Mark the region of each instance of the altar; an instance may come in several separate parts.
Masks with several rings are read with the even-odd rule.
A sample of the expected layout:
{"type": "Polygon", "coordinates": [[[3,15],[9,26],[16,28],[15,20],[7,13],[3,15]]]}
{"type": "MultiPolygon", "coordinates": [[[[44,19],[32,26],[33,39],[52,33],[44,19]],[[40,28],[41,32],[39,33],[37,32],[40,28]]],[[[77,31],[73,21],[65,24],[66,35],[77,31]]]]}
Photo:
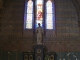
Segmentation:
{"type": "Polygon", "coordinates": [[[42,45],[35,45],[34,47],[33,45],[34,52],[23,52],[23,60],[54,60],[54,52],[49,52],[45,50],[47,49],[46,46],[42,45]]]}

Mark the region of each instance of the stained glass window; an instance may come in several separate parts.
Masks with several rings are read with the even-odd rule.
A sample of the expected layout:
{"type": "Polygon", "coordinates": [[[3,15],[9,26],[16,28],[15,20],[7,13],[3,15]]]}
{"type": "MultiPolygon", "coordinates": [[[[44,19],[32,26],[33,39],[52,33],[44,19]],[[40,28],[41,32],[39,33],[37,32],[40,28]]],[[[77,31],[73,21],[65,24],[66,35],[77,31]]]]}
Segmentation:
{"type": "Polygon", "coordinates": [[[26,7],[27,7],[27,11],[25,12],[27,12],[26,17],[26,28],[28,29],[32,29],[32,22],[33,18],[32,20],[33,16],[33,1],[31,0],[29,0],[26,7]]]}
{"type": "Polygon", "coordinates": [[[53,29],[53,9],[52,11],[53,8],[51,0],[48,0],[46,4],[46,29],[53,29]]]}
{"type": "Polygon", "coordinates": [[[54,29],[55,21],[54,23],[55,19],[54,10],[54,5],[52,0],[45,0],[47,1],[43,0],[28,0],[26,4],[24,5],[26,5],[25,9],[26,7],[25,12],[26,12],[25,15],[25,20],[24,24],[25,22],[25,26],[27,29],[31,29],[35,27],[35,29],[38,25],[39,22],[43,28],[50,29],[54,29]]]}
{"type": "Polygon", "coordinates": [[[36,26],[37,28],[37,24],[40,23],[42,27],[43,19],[43,0],[36,0],[36,8],[37,6],[36,15],[36,26]]]}

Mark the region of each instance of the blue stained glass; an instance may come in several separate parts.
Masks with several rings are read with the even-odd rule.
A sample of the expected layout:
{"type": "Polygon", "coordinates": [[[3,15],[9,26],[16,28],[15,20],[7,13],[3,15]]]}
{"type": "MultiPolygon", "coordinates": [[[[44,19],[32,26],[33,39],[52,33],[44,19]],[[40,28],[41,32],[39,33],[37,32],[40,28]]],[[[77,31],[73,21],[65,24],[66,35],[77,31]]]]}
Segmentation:
{"type": "Polygon", "coordinates": [[[54,18],[54,5],[53,3],[52,0],[47,0],[47,2],[44,2],[44,0],[34,0],[35,1],[35,9],[33,8],[33,5],[34,5],[32,0],[28,0],[28,1],[25,6],[26,6],[25,15],[24,19],[25,21],[24,24],[25,24],[25,27],[26,29],[32,29],[33,28],[33,26],[32,27],[33,23],[35,28],[38,27],[38,23],[40,23],[43,28],[46,27],[46,29],[54,29],[55,26],[54,25],[55,25],[55,18],[54,18]],[[44,5],[44,3],[47,3],[45,4],[45,7],[46,8],[45,11],[43,11],[44,7],[43,5],[44,5]],[[34,9],[35,13],[33,12],[33,9],[34,9]],[[45,12],[45,17],[43,16],[45,12]],[[33,18],[35,18],[34,20],[33,18]],[[35,20],[35,21],[32,21],[35,20]],[[43,22],[45,22],[43,23],[43,22]],[[45,25],[44,24],[45,23],[45,25]],[[34,15],[35,15],[35,16],[34,15]],[[45,20],[44,19],[45,19],[45,20]],[[44,21],[43,20],[44,20],[44,21]]]}

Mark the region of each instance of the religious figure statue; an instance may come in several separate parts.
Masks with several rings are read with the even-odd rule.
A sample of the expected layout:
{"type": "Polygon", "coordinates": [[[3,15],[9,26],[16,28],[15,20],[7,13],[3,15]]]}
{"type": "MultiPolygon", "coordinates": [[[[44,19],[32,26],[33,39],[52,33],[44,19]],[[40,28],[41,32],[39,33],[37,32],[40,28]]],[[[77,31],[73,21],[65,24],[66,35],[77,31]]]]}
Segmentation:
{"type": "Polygon", "coordinates": [[[36,29],[37,40],[37,44],[42,44],[43,36],[43,29],[40,24],[41,23],[38,23],[38,27],[36,29]]]}

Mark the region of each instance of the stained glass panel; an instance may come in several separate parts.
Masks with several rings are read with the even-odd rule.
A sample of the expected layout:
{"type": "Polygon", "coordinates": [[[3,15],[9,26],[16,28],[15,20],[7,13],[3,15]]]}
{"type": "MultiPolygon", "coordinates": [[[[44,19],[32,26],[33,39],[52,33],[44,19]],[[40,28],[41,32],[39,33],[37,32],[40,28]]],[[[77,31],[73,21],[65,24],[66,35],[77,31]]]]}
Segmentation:
{"type": "Polygon", "coordinates": [[[37,24],[40,23],[42,27],[43,19],[43,0],[36,0],[36,8],[37,6],[36,15],[36,26],[37,28],[37,24]]]}
{"type": "Polygon", "coordinates": [[[26,4],[25,7],[26,5],[25,11],[25,15],[24,20],[25,20],[24,24],[26,29],[32,29],[34,27],[36,28],[38,25],[39,22],[43,28],[50,29],[54,29],[55,25],[54,27],[55,23],[55,19],[54,15],[55,17],[54,12],[54,4],[52,0],[46,0],[48,1],[40,0],[27,0],[26,4]],[[34,26],[32,26],[33,24],[34,26]],[[33,6],[34,5],[36,6],[33,6]],[[34,8],[33,9],[33,7],[34,7],[34,8]],[[45,9],[45,10],[44,11],[44,9],[45,9]],[[34,11],[33,12],[33,10],[34,10],[34,11]]]}
{"type": "Polygon", "coordinates": [[[32,17],[31,19],[32,15],[33,14],[27,14],[26,24],[26,28],[31,29],[32,27],[32,17]]]}
{"type": "Polygon", "coordinates": [[[52,8],[52,4],[51,0],[48,0],[46,4],[47,13],[53,13],[52,8]]]}
{"type": "Polygon", "coordinates": [[[28,29],[32,29],[32,22],[33,18],[32,20],[33,16],[33,1],[31,0],[29,0],[27,4],[27,13],[26,17],[27,15],[26,22],[26,28],[28,29]]]}
{"type": "Polygon", "coordinates": [[[46,29],[53,29],[53,13],[52,8],[53,8],[51,0],[48,0],[46,4],[46,29]]]}

